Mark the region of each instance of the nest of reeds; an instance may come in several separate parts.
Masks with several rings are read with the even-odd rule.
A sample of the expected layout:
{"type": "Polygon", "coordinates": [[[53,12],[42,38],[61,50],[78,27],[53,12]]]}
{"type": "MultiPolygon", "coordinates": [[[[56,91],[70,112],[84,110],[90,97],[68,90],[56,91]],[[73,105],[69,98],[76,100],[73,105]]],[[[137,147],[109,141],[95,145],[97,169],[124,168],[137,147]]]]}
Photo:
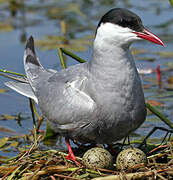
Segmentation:
{"type": "MultiPolygon", "coordinates": [[[[84,149],[80,147],[80,149],[75,149],[75,154],[77,155],[77,159],[81,164],[80,166],[74,165],[76,164],[66,159],[67,153],[62,151],[54,150],[41,150],[39,147],[40,142],[42,137],[39,135],[36,136],[34,142],[30,147],[26,149],[21,151],[17,156],[2,160],[1,158],[0,174],[1,180],[13,180],[11,179],[20,180],[43,180],[48,179],[52,180],[59,179],[75,179],[73,180],[82,179],[87,179],[106,180],[139,179],[173,179],[173,141],[170,141],[165,144],[157,146],[153,146],[154,148],[150,149],[147,153],[148,165],[138,164],[131,168],[127,170],[117,171],[115,163],[112,170],[96,168],[90,169],[86,168],[82,163],[82,156],[84,149]]],[[[145,146],[145,151],[147,148],[145,146]]]]}

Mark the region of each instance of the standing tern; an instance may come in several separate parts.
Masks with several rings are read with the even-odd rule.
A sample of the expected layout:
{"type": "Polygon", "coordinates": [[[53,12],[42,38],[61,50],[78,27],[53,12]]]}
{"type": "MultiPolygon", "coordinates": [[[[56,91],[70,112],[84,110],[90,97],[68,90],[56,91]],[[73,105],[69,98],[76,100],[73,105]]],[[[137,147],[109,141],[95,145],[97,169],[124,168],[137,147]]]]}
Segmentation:
{"type": "Polygon", "coordinates": [[[101,19],[96,30],[96,34],[93,46],[93,50],[92,57],[89,62],[68,67],[67,69],[58,71],[52,71],[44,69],[40,63],[36,55],[34,45],[34,41],[32,36],[28,39],[24,53],[24,67],[27,78],[27,82],[16,81],[12,81],[5,83],[6,85],[19,93],[31,98],[37,102],[43,114],[48,120],[53,130],[65,137],[66,142],[69,150],[69,154],[67,158],[77,162],[69,143],[69,139],[71,139],[84,143],[110,144],[128,135],[139,127],[144,121],[146,117],[146,108],[143,90],[141,84],[140,78],[137,71],[133,58],[128,47],[136,40],[144,39],[163,46],[165,45],[159,38],[144,27],[139,16],[126,9],[120,8],[114,8],[107,12],[101,19]]]}

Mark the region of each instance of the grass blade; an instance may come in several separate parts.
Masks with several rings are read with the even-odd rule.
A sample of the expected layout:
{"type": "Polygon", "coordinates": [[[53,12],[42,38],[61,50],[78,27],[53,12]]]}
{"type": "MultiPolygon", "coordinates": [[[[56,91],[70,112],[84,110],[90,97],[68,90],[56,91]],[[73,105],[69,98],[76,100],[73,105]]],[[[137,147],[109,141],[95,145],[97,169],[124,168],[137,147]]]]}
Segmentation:
{"type": "Polygon", "coordinates": [[[173,8],[173,0],[169,0],[170,3],[173,8]]]}
{"type": "Polygon", "coordinates": [[[78,56],[67,50],[63,48],[60,48],[64,54],[65,54],[76,60],[81,63],[85,63],[86,61],[78,56]]]}
{"type": "Polygon", "coordinates": [[[63,55],[61,48],[58,48],[58,53],[60,60],[60,62],[63,70],[64,68],[65,70],[66,66],[63,55]]]}
{"type": "Polygon", "coordinates": [[[169,120],[161,113],[154,107],[152,106],[148,103],[146,103],[146,107],[154,114],[157,116],[166,124],[171,128],[173,129],[173,123],[169,120]]]}

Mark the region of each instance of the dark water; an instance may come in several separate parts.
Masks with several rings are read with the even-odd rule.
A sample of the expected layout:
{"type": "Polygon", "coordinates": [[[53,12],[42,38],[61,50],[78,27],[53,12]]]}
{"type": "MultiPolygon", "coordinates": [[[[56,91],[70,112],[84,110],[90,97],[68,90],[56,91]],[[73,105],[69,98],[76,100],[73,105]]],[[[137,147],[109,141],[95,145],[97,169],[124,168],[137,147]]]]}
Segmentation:
{"type": "MultiPolygon", "coordinates": [[[[60,25],[63,19],[67,25],[67,39],[87,37],[85,35],[94,35],[95,28],[100,17],[109,9],[115,7],[125,7],[139,15],[142,19],[145,26],[160,37],[166,45],[166,48],[144,41],[134,43],[132,47],[138,50],[134,55],[137,60],[136,63],[138,68],[143,69],[150,68],[155,69],[158,64],[160,65],[161,69],[167,67],[165,63],[172,62],[173,54],[169,55],[166,52],[172,52],[173,48],[173,7],[172,9],[168,1],[148,0],[144,1],[134,0],[127,0],[121,1],[107,0],[93,1],[95,0],[74,1],[70,0],[62,1],[50,0],[52,1],[37,0],[24,1],[23,4],[19,4],[20,8],[12,8],[9,3],[0,3],[0,24],[4,23],[8,25],[8,31],[6,30],[0,29],[0,69],[10,70],[15,72],[24,73],[23,64],[23,54],[25,42],[25,39],[31,35],[33,35],[36,40],[45,39],[45,36],[52,35],[63,36],[61,30],[60,25]],[[153,59],[153,61],[148,61],[145,59],[153,59]],[[159,52],[165,52],[160,56],[159,52]],[[141,50],[146,50],[142,54],[141,50]]],[[[29,105],[29,100],[23,96],[18,94],[8,88],[8,91],[4,93],[0,93],[0,116],[6,114],[15,116],[20,112],[24,119],[21,121],[22,127],[18,125],[16,120],[0,120],[0,127],[8,128],[17,132],[15,133],[29,133],[30,129],[32,129],[32,120],[29,105]]],[[[172,110],[173,104],[173,91],[167,91],[163,88],[159,90],[156,79],[156,73],[141,76],[143,84],[150,87],[144,90],[146,99],[155,100],[163,104],[164,105],[158,109],[163,113],[171,120],[173,119],[173,114],[172,110]]],[[[49,68],[60,69],[60,65],[58,57],[57,50],[53,49],[48,51],[42,50],[37,45],[37,53],[43,66],[49,68]]],[[[167,126],[160,121],[154,116],[149,115],[147,121],[135,132],[142,136],[146,135],[153,126],[167,126]]],[[[90,58],[92,50],[91,45],[89,45],[84,48],[73,52],[87,60],[90,58]]],[[[171,71],[167,71],[162,74],[163,85],[165,84],[170,76],[173,75],[171,71]]],[[[6,88],[3,83],[8,80],[3,77],[0,77],[0,88],[6,88]]],[[[154,134],[154,137],[161,138],[164,134],[159,131],[154,134]]],[[[67,65],[71,65],[77,63],[68,58],[67,65]]],[[[8,133],[0,132],[1,137],[8,135],[8,133]]],[[[45,124],[43,122],[43,130],[45,124]]]]}

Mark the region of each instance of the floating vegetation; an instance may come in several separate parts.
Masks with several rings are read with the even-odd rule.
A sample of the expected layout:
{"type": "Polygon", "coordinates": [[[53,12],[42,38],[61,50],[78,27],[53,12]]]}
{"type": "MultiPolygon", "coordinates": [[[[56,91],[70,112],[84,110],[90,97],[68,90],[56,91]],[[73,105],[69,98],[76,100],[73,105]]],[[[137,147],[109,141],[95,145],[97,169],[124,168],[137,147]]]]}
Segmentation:
{"type": "Polygon", "coordinates": [[[7,3],[7,0],[0,0],[0,4],[7,3]]]}
{"type": "Polygon", "coordinates": [[[160,57],[165,58],[173,58],[173,51],[161,51],[157,53],[160,57]]]}
{"type": "Polygon", "coordinates": [[[6,114],[4,114],[0,116],[0,120],[14,120],[18,118],[18,116],[14,116],[6,114]]]}
{"type": "Polygon", "coordinates": [[[13,28],[9,23],[5,22],[0,22],[0,32],[6,32],[13,31],[13,28]]]}
{"type": "Polygon", "coordinates": [[[21,119],[25,119],[26,117],[21,116],[21,113],[16,114],[18,115],[12,115],[6,114],[0,115],[0,120],[17,120],[18,123],[21,127],[21,122],[20,124],[21,119]]]}
{"type": "Polygon", "coordinates": [[[37,46],[44,50],[50,50],[60,48],[65,48],[74,51],[83,51],[88,49],[89,45],[93,44],[92,43],[91,39],[92,40],[94,36],[92,35],[88,35],[81,38],[69,39],[63,36],[49,35],[50,36],[46,36],[45,39],[41,40],[37,40],[36,43],[37,46]]]}
{"type": "Polygon", "coordinates": [[[49,18],[54,19],[61,19],[65,17],[66,17],[67,13],[72,12],[70,13],[74,13],[80,17],[85,18],[86,18],[86,16],[80,9],[80,7],[78,3],[73,3],[75,2],[71,3],[70,3],[59,6],[60,7],[53,6],[49,8],[46,14],[49,18]]]}
{"type": "Polygon", "coordinates": [[[2,127],[0,125],[0,133],[3,132],[3,133],[14,134],[17,132],[13,130],[8,128],[2,127]]]}
{"type": "Polygon", "coordinates": [[[147,50],[145,49],[143,49],[131,48],[131,51],[133,55],[146,54],[147,52],[147,50]]]}
{"type": "Polygon", "coordinates": [[[1,88],[0,90],[0,94],[4,93],[8,90],[5,88],[1,88]]]}
{"type": "MultiPolygon", "coordinates": [[[[0,151],[3,152],[20,152],[26,150],[26,148],[29,148],[29,146],[33,141],[33,140],[32,136],[30,136],[26,134],[27,135],[22,135],[12,130],[4,128],[0,128],[0,129],[4,131],[4,133],[8,133],[12,135],[13,133],[13,136],[4,137],[0,138],[0,151]]],[[[1,164],[3,163],[3,156],[0,160],[1,164]]]]}

